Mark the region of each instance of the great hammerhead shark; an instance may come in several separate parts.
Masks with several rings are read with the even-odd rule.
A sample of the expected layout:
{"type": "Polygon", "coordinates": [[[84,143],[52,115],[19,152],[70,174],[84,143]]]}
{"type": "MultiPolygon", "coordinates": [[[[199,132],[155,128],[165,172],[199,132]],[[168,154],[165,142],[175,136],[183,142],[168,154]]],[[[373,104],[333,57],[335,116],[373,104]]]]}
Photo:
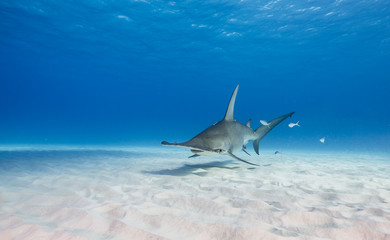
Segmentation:
{"type": "Polygon", "coordinates": [[[189,157],[196,157],[201,155],[210,156],[221,154],[228,155],[236,159],[252,165],[260,166],[259,165],[246,161],[233,154],[236,152],[242,150],[248,154],[245,150],[246,145],[249,141],[253,141],[253,146],[256,153],[259,154],[259,143],[267,133],[285,119],[292,116],[295,112],[292,112],[269,121],[267,125],[263,125],[259,127],[254,131],[253,131],[250,126],[251,119],[244,125],[234,120],[233,115],[236,97],[239,85],[237,85],[232,95],[227,109],[224,118],[220,121],[214,124],[188,141],[181,143],[170,143],[166,141],[161,142],[163,146],[176,146],[190,149],[195,154],[189,157]]]}

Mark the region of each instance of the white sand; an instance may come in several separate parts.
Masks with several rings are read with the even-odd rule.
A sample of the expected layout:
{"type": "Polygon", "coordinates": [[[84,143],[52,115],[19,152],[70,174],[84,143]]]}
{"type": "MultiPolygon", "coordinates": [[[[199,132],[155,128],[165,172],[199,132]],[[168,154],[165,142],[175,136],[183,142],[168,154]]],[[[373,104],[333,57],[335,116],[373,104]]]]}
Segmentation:
{"type": "Polygon", "coordinates": [[[0,240],[56,239],[234,239],[338,239],[342,240],[353,239],[390,239],[390,156],[325,154],[311,153],[283,153],[275,156],[270,152],[263,152],[262,157],[241,155],[244,159],[263,164],[257,168],[223,157],[205,157],[188,159],[189,151],[166,148],[150,149],[137,148],[127,152],[50,152],[11,153],[0,155],[0,240]]]}

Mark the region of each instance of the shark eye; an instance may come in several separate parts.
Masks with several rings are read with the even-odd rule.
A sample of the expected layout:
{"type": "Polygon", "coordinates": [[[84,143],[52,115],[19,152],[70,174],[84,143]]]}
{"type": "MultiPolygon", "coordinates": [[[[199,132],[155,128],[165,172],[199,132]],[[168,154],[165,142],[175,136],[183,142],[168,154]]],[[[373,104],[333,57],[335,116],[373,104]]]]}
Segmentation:
{"type": "Polygon", "coordinates": [[[223,149],[217,149],[216,152],[218,153],[222,153],[223,151],[223,149]]]}

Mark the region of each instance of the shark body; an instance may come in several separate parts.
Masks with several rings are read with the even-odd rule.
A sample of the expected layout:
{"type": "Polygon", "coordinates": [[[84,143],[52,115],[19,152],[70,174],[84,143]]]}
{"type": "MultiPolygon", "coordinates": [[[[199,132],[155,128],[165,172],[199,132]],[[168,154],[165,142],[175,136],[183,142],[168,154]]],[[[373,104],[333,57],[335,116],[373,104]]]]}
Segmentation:
{"type": "Polygon", "coordinates": [[[232,95],[227,109],[224,118],[220,121],[212,125],[188,141],[181,143],[170,143],[166,141],[161,142],[163,146],[172,146],[181,147],[189,149],[195,154],[189,157],[196,157],[201,155],[206,156],[210,156],[222,154],[231,156],[236,159],[252,165],[258,165],[239,158],[233,153],[235,153],[241,150],[248,154],[245,150],[245,146],[249,141],[253,141],[253,146],[256,153],[259,154],[259,143],[264,136],[272,129],[285,119],[292,116],[294,112],[289,113],[269,121],[267,125],[263,125],[256,129],[255,131],[251,129],[250,125],[251,119],[244,125],[234,120],[233,116],[236,97],[239,85],[237,85],[232,95]]]}

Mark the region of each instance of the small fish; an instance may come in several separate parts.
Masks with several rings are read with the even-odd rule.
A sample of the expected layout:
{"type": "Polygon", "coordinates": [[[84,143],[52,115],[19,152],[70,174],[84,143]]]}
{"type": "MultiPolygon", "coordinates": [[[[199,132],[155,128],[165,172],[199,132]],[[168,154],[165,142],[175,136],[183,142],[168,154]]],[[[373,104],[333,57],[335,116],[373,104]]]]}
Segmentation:
{"type": "Polygon", "coordinates": [[[294,128],[292,127],[296,126],[300,127],[299,122],[299,121],[296,123],[290,123],[287,125],[291,128],[294,128]]]}
{"type": "Polygon", "coordinates": [[[263,125],[267,126],[270,124],[268,122],[264,120],[260,120],[260,123],[263,125]]]}
{"type": "Polygon", "coordinates": [[[270,124],[266,121],[264,120],[260,120],[260,122],[263,126],[267,126],[270,130],[271,128],[270,124]]]}
{"type": "Polygon", "coordinates": [[[322,143],[326,142],[325,141],[325,137],[321,138],[319,141],[322,143]]]}
{"type": "Polygon", "coordinates": [[[281,153],[279,151],[274,151],[276,152],[273,154],[277,155],[281,153]]]}

